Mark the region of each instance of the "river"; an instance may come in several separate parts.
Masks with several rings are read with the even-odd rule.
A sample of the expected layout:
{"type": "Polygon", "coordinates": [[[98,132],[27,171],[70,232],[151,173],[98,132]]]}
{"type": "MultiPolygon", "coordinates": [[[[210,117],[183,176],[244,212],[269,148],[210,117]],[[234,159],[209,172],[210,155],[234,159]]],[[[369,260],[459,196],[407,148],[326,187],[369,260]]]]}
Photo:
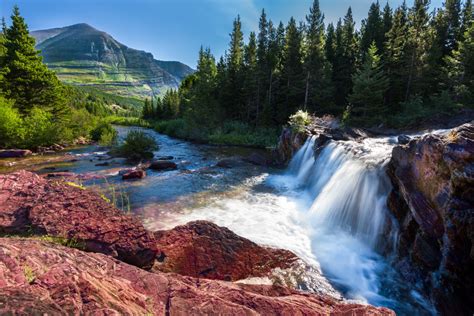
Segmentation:
{"type": "Polygon", "coordinates": [[[137,181],[123,181],[117,172],[125,167],[123,159],[105,159],[105,150],[94,145],[73,150],[69,153],[74,159],[64,162],[39,163],[33,168],[39,172],[64,171],[105,175],[106,181],[98,179],[84,181],[85,185],[95,187],[110,195],[111,189],[118,194],[123,209],[138,215],[149,230],[168,229],[192,220],[208,220],[229,228],[238,234],[260,244],[291,250],[308,263],[317,268],[344,297],[394,309],[400,315],[430,315],[434,313],[432,308],[422,297],[415,284],[407,284],[390,265],[390,256],[382,256],[378,250],[381,243],[396,243],[396,233],[387,234],[384,230],[390,217],[386,208],[386,198],[391,186],[383,170],[397,139],[385,138],[366,139],[361,142],[332,142],[322,150],[316,159],[313,154],[314,139],[309,139],[295,156],[286,170],[244,164],[231,168],[216,167],[216,163],[223,158],[248,155],[256,149],[200,145],[171,138],[146,129],[134,127],[117,127],[121,139],[132,129],[141,129],[156,139],[160,147],[155,156],[171,156],[179,166],[178,170],[161,172],[147,171],[147,177],[137,181]]]}

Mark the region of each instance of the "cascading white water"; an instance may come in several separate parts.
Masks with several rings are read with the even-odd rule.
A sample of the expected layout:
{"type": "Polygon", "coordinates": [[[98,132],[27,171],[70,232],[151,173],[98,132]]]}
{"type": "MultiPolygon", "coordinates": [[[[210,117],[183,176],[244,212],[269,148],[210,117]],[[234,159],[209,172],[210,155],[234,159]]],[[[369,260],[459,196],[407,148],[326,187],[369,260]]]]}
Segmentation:
{"type": "Polygon", "coordinates": [[[263,174],[236,185],[232,194],[224,196],[215,196],[202,208],[186,211],[173,223],[201,219],[210,220],[258,243],[291,250],[307,262],[321,268],[324,275],[348,298],[362,300],[372,304],[391,307],[401,314],[410,314],[414,309],[423,315],[429,309],[412,288],[406,287],[388,263],[376,250],[380,242],[393,242],[396,238],[384,235],[385,222],[390,219],[385,201],[391,188],[384,169],[396,142],[394,138],[368,138],[358,142],[352,141],[330,142],[315,157],[314,150],[315,137],[311,137],[295,155],[284,174],[263,174]]]}
{"type": "Polygon", "coordinates": [[[305,189],[313,200],[309,213],[311,220],[315,226],[341,230],[351,234],[372,247],[376,246],[386,221],[386,201],[390,188],[387,178],[383,169],[384,165],[390,154],[392,138],[365,140],[366,143],[348,142],[330,142],[315,159],[313,150],[314,138],[310,138],[295,156],[290,165],[289,175],[293,176],[297,185],[305,189]]]}

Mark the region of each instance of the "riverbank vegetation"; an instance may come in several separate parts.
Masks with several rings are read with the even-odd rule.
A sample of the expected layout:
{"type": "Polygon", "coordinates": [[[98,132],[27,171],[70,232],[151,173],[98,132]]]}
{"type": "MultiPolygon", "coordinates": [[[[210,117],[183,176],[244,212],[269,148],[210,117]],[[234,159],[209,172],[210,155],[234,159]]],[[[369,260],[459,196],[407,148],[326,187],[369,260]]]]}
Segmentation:
{"type": "Polygon", "coordinates": [[[91,137],[103,144],[110,144],[115,140],[116,135],[105,118],[111,115],[137,115],[132,111],[134,103],[124,97],[112,96],[87,88],[79,88],[65,85],[60,82],[54,73],[47,68],[35,47],[35,40],[30,36],[28,28],[17,7],[15,7],[9,27],[4,22],[0,43],[0,148],[16,147],[33,149],[58,143],[70,143],[80,137],[91,137]]]}
{"type": "Polygon", "coordinates": [[[261,14],[258,33],[250,33],[245,43],[240,17],[234,20],[227,53],[216,61],[209,48],[200,48],[197,71],[183,81],[178,91],[170,91],[162,98],[146,101],[142,117],[149,120],[165,120],[157,125],[157,130],[184,138],[213,139],[233,139],[232,132],[226,133],[228,121],[238,127],[235,135],[240,134],[241,127],[245,125],[246,134],[258,133],[264,128],[274,128],[286,124],[290,116],[298,110],[304,110],[317,115],[330,114],[343,118],[346,124],[360,126],[377,126],[404,127],[434,115],[448,115],[456,113],[460,109],[473,106],[474,88],[474,30],[472,0],[447,0],[441,8],[430,11],[428,0],[416,0],[410,9],[405,3],[394,9],[387,4],[382,8],[378,2],[371,5],[367,18],[362,21],[360,29],[356,29],[351,7],[342,20],[326,25],[318,0],[314,0],[305,21],[299,23],[292,17],[286,26],[281,22],[277,24],[267,18],[265,11],[261,14]]]}

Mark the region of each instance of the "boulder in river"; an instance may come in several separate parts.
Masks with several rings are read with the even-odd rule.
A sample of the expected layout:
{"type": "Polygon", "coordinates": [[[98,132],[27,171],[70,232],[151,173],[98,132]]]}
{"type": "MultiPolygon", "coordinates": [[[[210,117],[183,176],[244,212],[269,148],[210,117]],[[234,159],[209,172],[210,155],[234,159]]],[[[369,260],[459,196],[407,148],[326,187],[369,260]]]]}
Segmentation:
{"type": "Polygon", "coordinates": [[[23,149],[8,149],[6,150],[0,150],[0,158],[19,158],[28,156],[32,154],[33,153],[29,150],[23,149]]]}
{"type": "Polygon", "coordinates": [[[172,156],[160,156],[162,157],[158,157],[157,160],[172,160],[175,158],[172,156]]]}
{"type": "Polygon", "coordinates": [[[398,220],[400,227],[400,238],[398,252],[399,261],[406,267],[410,267],[408,273],[422,280],[426,290],[439,310],[443,314],[457,315],[470,314],[474,309],[474,225],[474,124],[468,123],[454,129],[446,135],[430,134],[411,141],[406,145],[394,147],[389,166],[389,173],[393,186],[388,205],[392,212],[398,220]]]}
{"type": "Polygon", "coordinates": [[[83,315],[119,314],[123,315],[312,315],[396,315],[389,309],[335,299],[328,296],[305,293],[280,286],[237,284],[229,282],[201,279],[159,272],[153,273],[116,260],[100,253],[87,253],[48,242],[30,239],[8,238],[0,238],[0,314],[25,315],[83,315]]]}
{"type": "Polygon", "coordinates": [[[137,170],[133,170],[122,175],[122,180],[142,179],[146,177],[146,173],[144,170],[140,169],[135,169],[137,170]]]}
{"type": "Polygon", "coordinates": [[[177,165],[177,164],[171,161],[167,160],[156,160],[152,162],[151,163],[149,167],[149,168],[153,170],[176,170],[178,166],[177,165]]]}
{"type": "Polygon", "coordinates": [[[165,272],[173,272],[189,276],[232,281],[244,279],[250,277],[265,277],[275,268],[285,269],[290,267],[298,258],[290,251],[279,249],[265,248],[237,235],[225,227],[220,227],[212,223],[204,221],[196,221],[165,231],[155,232],[155,236],[163,255],[161,262],[156,264],[153,268],[165,272]]]}

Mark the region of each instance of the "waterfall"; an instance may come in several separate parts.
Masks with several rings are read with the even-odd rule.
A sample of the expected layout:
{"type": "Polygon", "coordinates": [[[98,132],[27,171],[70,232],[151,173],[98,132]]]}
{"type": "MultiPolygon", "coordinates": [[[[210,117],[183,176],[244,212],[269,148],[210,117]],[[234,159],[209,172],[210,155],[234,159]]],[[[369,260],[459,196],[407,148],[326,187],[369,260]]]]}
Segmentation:
{"type": "Polygon", "coordinates": [[[386,200],[391,188],[384,167],[389,158],[394,142],[393,138],[367,139],[362,142],[349,141],[343,142],[330,142],[315,159],[314,152],[314,137],[310,137],[289,164],[288,174],[293,180],[292,186],[306,190],[311,200],[311,204],[308,214],[314,226],[346,232],[367,244],[372,248],[376,247],[380,240],[387,218],[386,200]]]}

